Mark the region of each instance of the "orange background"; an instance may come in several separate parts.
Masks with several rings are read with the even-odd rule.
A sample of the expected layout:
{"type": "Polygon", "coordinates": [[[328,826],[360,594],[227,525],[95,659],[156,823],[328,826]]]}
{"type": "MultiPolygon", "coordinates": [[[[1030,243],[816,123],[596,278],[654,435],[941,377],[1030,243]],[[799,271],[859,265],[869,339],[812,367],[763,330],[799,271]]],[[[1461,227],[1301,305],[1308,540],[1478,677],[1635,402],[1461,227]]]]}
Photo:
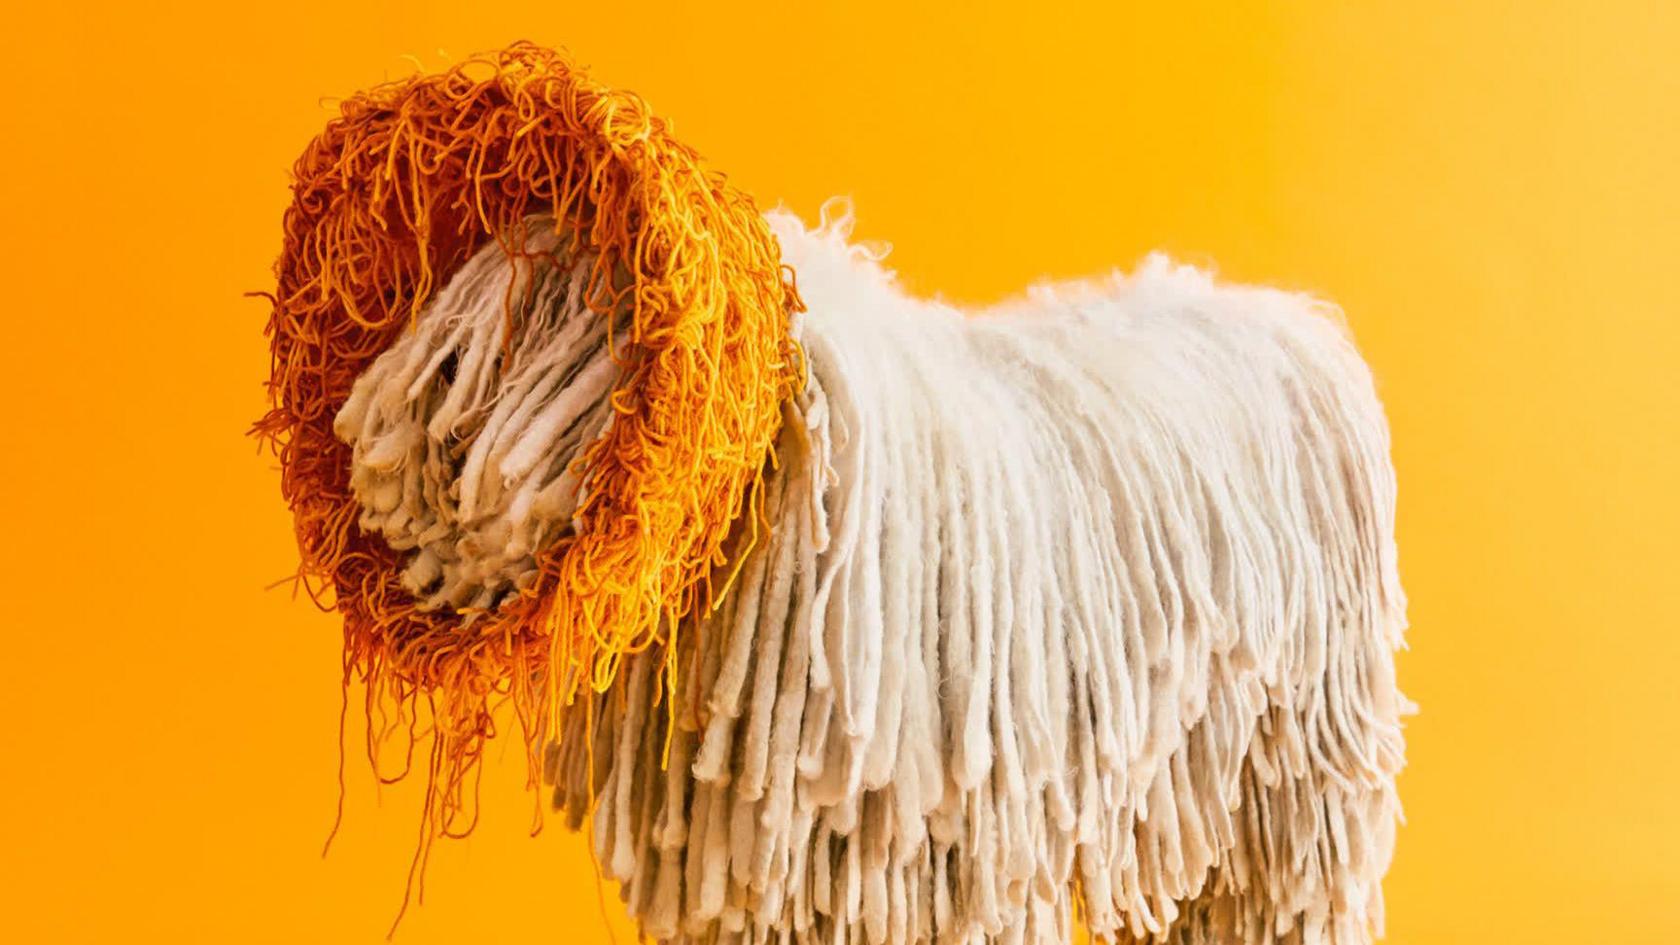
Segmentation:
{"type": "MultiPolygon", "coordinates": [[[[1402,490],[1400,540],[1414,623],[1402,683],[1424,710],[1409,726],[1408,819],[1389,881],[1391,942],[1670,942],[1680,938],[1680,625],[1675,605],[1680,525],[1680,300],[1673,263],[1680,246],[1680,15],[1671,3],[1190,4],[1178,10],[1004,4],[945,14],[876,7],[521,3],[487,13],[468,3],[74,4],[59,0],[10,9],[0,35],[8,84],[0,110],[0,296],[7,355],[0,371],[4,632],[0,653],[0,938],[18,942],[379,942],[397,906],[417,823],[417,784],[378,791],[353,752],[345,827],[329,859],[317,855],[333,812],[338,649],[335,620],[267,585],[290,572],[295,552],[271,460],[241,434],[263,407],[265,305],[240,293],[268,287],[291,159],[330,114],[326,97],[513,38],[567,45],[606,81],[636,89],[766,206],[782,200],[808,216],[833,192],[856,197],[862,237],[894,241],[893,261],[915,288],[988,301],[1040,276],[1090,275],[1159,247],[1238,277],[1321,291],[1345,304],[1390,409],[1402,490]]],[[[478,834],[435,850],[426,905],[407,916],[399,943],[606,940],[583,843],[557,827],[530,841],[518,753],[487,776],[478,834]]]]}

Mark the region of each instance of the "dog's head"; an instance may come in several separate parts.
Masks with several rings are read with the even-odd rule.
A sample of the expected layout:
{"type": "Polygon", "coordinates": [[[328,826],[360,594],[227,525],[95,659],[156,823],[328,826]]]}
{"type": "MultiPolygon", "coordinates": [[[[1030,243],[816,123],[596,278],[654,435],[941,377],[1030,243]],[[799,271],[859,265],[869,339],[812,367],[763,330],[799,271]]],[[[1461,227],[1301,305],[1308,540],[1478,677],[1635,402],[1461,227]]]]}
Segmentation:
{"type": "Polygon", "coordinates": [[[609,686],[623,656],[657,642],[711,596],[710,576],[725,563],[726,538],[757,488],[772,440],[803,369],[789,320],[800,303],[775,241],[755,206],[675,139],[638,97],[597,86],[559,55],[524,44],[441,74],[405,79],[353,97],[297,162],[271,322],[273,408],[256,428],[278,449],[311,593],[344,616],[347,666],[390,697],[429,695],[447,756],[470,760],[489,727],[487,699],[513,694],[535,747],[547,712],[581,689],[609,686]]]}

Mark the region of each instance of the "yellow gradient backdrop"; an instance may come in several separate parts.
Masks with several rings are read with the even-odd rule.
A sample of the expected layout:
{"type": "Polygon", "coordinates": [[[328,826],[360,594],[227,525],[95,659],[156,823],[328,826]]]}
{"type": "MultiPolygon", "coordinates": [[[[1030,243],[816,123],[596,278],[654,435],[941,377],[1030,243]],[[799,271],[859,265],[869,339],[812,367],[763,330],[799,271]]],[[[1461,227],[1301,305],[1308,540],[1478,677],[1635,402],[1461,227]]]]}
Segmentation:
{"type": "MultiPolygon", "coordinates": [[[[810,216],[829,194],[855,196],[862,236],[893,241],[892,260],[916,289],[990,301],[1042,276],[1090,275],[1161,248],[1229,274],[1327,293],[1346,307],[1392,417],[1402,492],[1400,540],[1413,624],[1401,679],[1424,711],[1411,722],[1406,825],[1389,883],[1391,942],[1665,943],[1680,939],[1680,612],[1675,606],[1680,525],[1680,301],[1674,260],[1680,247],[1680,15],[1671,3],[1242,4],[990,5],[952,12],[794,5],[363,3],[32,3],[5,14],[0,171],[0,486],[0,629],[0,938],[15,942],[379,942],[397,907],[418,821],[416,784],[376,789],[352,742],[345,826],[329,859],[318,856],[336,801],[337,623],[269,584],[289,574],[295,550],[271,461],[241,434],[263,407],[265,305],[240,293],[269,287],[291,159],[329,116],[330,96],[519,37],[569,47],[607,81],[638,90],[746,190],[810,216]]],[[[424,906],[408,913],[397,942],[606,942],[585,847],[556,824],[534,841],[516,751],[486,775],[484,817],[473,839],[436,848],[424,906]]],[[[608,893],[619,942],[634,940],[608,893]]]]}

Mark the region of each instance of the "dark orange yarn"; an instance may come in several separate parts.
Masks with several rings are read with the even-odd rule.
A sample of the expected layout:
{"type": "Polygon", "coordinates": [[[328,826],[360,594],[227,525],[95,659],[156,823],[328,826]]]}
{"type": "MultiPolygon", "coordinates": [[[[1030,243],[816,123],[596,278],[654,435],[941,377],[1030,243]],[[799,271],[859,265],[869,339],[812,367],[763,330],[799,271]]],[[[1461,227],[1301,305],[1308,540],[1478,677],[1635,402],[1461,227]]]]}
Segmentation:
{"type": "Polygon", "coordinates": [[[710,574],[725,563],[725,539],[757,489],[784,404],[800,381],[801,355],[789,329],[800,303],[775,241],[753,203],[670,134],[639,97],[597,85],[559,54],[521,43],[438,74],[411,77],[352,96],[298,160],[268,330],[272,345],[271,410],[255,427],[281,457],[283,493],[294,513],[302,561],[299,576],[317,602],[344,615],[345,676],[367,680],[369,708],[395,706],[407,719],[425,701],[432,729],[427,828],[446,834],[465,807],[463,785],[490,734],[492,701],[510,699],[524,728],[533,773],[556,712],[581,690],[609,687],[623,656],[662,641],[711,597],[710,574]],[[587,451],[579,530],[543,553],[536,586],[469,624],[453,611],[422,612],[399,582],[404,558],[358,528],[359,507],[349,488],[350,450],[333,435],[332,422],[358,375],[403,332],[456,266],[490,239],[515,252],[528,216],[549,214],[575,235],[570,250],[597,254],[587,296],[597,314],[622,306],[633,313],[632,344],[612,399],[616,414],[606,436],[587,451]]]}

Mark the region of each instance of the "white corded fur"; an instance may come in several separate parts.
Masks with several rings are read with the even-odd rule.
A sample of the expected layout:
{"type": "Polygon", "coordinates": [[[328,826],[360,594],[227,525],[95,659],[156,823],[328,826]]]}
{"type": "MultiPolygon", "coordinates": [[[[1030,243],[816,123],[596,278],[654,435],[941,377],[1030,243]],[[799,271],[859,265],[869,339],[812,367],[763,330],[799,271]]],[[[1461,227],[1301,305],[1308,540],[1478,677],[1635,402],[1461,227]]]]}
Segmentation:
{"type": "Polygon", "coordinates": [[[608,321],[587,311],[583,295],[593,258],[585,255],[560,264],[565,236],[546,220],[529,227],[523,254],[513,259],[495,242],[481,249],[456,272],[416,323],[360,376],[334,421],[335,434],[353,447],[350,485],[362,508],[359,527],[379,534],[396,550],[414,550],[401,580],[426,610],[446,606],[473,611],[492,608],[513,588],[525,589],[536,577],[535,553],[569,529],[579,496],[580,478],[573,460],[606,428],[612,413],[606,399],[620,368],[608,354],[608,321]]]}
{"type": "MultiPolygon", "coordinates": [[[[809,385],[787,413],[760,527],[743,522],[735,546],[750,549],[737,580],[700,633],[680,636],[673,704],[655,704],[665,653],[632,656],[612,691],[568,709],[547,772],[575,826],[590,814],[596,852],[646,934],[661,941],[794,942],[804,945],[1071,941],[1074,904],[1098,938],[1196,943],[1365,943],[1381,930],[1381,890],[1399,810],[1393,783],[1404,756],[1392,659],[1405,623],[1393,543],[1394,487],[1386,427],[1368,374],[1332,310],[1300,295],[1226,285],[1154,257],[1134,276],[1041,288],[1018,301],[976,314],[906,295],[836,221],[813,233],[780,212],[771,219],[810,310],[798,328],[809,358],[809,385]]],[[[507,580],[500,567],[474,565],[453,536],[458,571],[507,580]]],[[[542,485],[555,482],[577,440],[552,450],[542,485]]],[[[434,423],[443,393],[407,423],[434,423]]]]}

